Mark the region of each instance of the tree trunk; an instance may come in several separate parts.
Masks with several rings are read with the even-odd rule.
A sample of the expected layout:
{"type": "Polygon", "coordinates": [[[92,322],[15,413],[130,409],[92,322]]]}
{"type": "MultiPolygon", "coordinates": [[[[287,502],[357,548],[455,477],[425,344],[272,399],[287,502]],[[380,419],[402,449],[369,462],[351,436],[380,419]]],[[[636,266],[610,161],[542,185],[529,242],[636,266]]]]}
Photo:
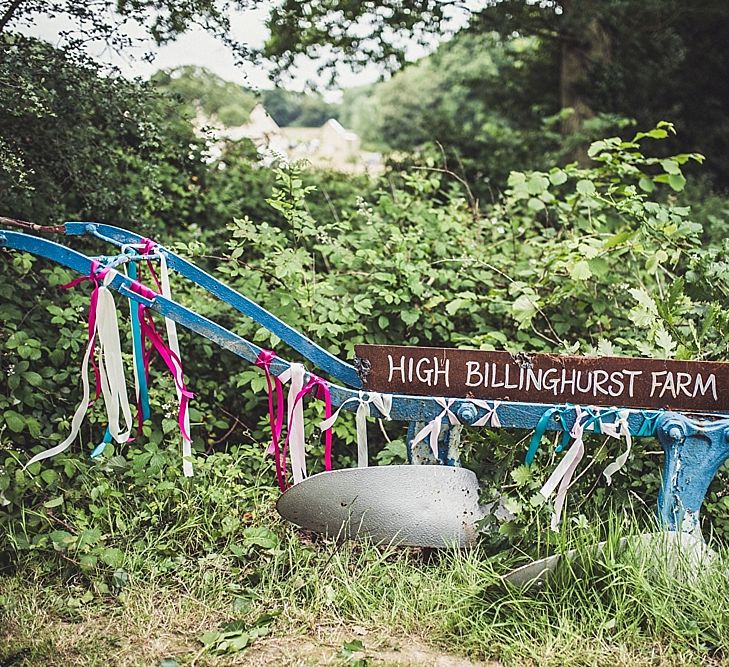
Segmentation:
{"type": "MultiPolygon", "coordinates": [[[[585,121],[595,116],[588,100],[590,81],[589,77],[591,69],[597,64],[608,64],[611,59],[611,44],[609,35],[600,21],[599,11],[592,0],[563,0],[561,4],[563,9],[566,28],[562,33],[561,66],[560,75],[560,97],[562,110],[569,109],[573,110],[562,120],[562,133],[566,138],[580,133],[585,121]]],[[[570,159],[575,160],[583,167],[589,163],[586,141],[581,141],[570,152],[570,159]]]]}

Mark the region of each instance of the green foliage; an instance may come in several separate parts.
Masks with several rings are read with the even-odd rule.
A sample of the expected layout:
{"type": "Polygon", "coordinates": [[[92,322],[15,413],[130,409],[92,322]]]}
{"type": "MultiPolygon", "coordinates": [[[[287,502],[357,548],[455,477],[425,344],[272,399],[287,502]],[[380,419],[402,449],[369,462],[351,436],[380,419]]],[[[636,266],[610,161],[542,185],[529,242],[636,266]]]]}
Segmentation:
{"type": "Polygon", "coordinates": [[[204,166],[204,147],[185,120],[171,118],[168,105],[143,84],[103,74],[99,65],[75,52],[62,52],[41,41],[7,33],[0,33],[0,94],[0,203],[4,214],[45,223],[86,216],[127,225],[132,220],[143,222],[163,220],[172,227],[180,219],[190,219],[200,212],[200,180],[204,166]]]}
{"type": "Polygon", "coordinates": [[[443,153],[461,174],[480,192],[488,192],[483,182],[502,183],[512,168],[537,168],[551,163],[550,154],[556,154],[560,146],[559,133],[548,119],[559,111],[555,68],[543,59],[537,39],[518,37],[502,40],[497,33],[460,35],[440,48],[432,55],[399,71],[390,79],[367,90],[359,89],[345,93],[343,104],[350,118],[352,128],[371,144],[387,150],[410,151],[426,144],[437,145],[434,154],[443,153]]]}
{"type": "Polygon", "coordinates": [[[242,86],[223,79],[205,68],[189,65],[166,70],[160,70],[152,78],[152,82],[157,88],[187,104],[187,115],[193,119],[199,111],[208,119],[217,121],[227,127],[243,125],[247,122],[251,111],[257,102],[256,95],[242,86]]]}
{"type": "MultiPolygon", "coordinates": [[[[116,50],[121,50],[137,45],[145,39],[151,37],[157,45],[169,43],[181,34],[194,27],[202,28],[219,39],[239,56],[249,54],[246,46],[231,37],[229,15],[230,3],[216,0],[87,0],[81,3],[73,0],[33,0],[29,2],[6,0],[0,7],[0,31],[31,26],[41,21],[59,21],[65,28],[60,31],[59,40],[65,49],[78,49],[91,40],[97,40],[116,50]]],[[[244,0],[238,0],[234,3],[243,9],[248,3],[244,0]]]]}
{"type": "MultiPolygon", "coordinates": [[[[454,6],[434,0],[389,0],[383,3],[353,3],[342,0],[290,0],[273,9],[269,22],[271,36],[263,52],[284,70],[301,54],[321,56],[333,73],[343,61],[358,67],[375,61],[398,74],[371,89],[373,123],[359,108],[344,112],[374,136],[378,143],[411,150],[425,139],[438,139],[450,150],[484,165],[481,170],[495,184],[512,168],[537,167],[550,162],[555,146],[569,158],[587,162],[583,149],[601,133],[612,132],[627,118],[642,126],[652,126],[659,118],[673,118],[682,133],[665,151],[700,150],[708,155],[707,170],[722,188],[729,184],[729,165],[723,152],[714,150],[727,136],[727,90],[714,84],[729,74],[729,55],[719,46],[729,24],[729,10],[724,2],[706,2],[698,12],[680,0],[588,0],[561,3],[514,0],[454,6]],[[407,45],[415,38],[429,47],[452,32],[454,23],[460,27],[454,38],[417,64],[405,66],[407,45]],[[382,121],[377,117],[384,102],[382,121]]],[[[486,196],[477,166],[466,164],[472,188],[486,196]]]]}
{"type": "Polygon", "coordinates": [[[269,614],[263,614],[251,624],[238,620],[224,624],[220,630],[204,632],[199,639],[204,647],[204,651],[213,655],[222,655],[238,653],[248,647],[258,638],[270,633],[270,625],[274,618],[269,614]]]}
{"type": "Polygon", "coordinates": [[[257,525],[259,515],[255,505],[274,492],[267,484],[271,470],[258,446],[233,447],[228,453],[220,452],[195,462],[196,480],[192,483],[180,476],[178,446],[148,442],[143,446],[129,445],[122,455],[112,452],[96,463],[75,453],[60,456],[49,465],[35,464],[26,470],[22,470],[23,454],[6,450],[2,456],[2,488],[6,505],[0,514],[3,527],[2,550],[4,565],[30,559],[50,565],[56,556],[60,563],[104,584],[106,590],[122,588],[129,572],[150,576],[168,573],[189,560],[206,553],[224,553],[244,561],[254,554],[276,554],[279,539],[268,529],[257,525]],[[15,554],[11,562],[7,560],[11,552],[15,554]]]}
{"type": "Polygon", "coordinates": [[[337,105],[326,103],[320,95],[313,93],[303,93],[276,88],[254,91],[221,78],[205,68],[189,65],[167,70],[161,70],[152,77],[153,84],[160,90],[186,104],[186,115],[193,120],[201,112],[205,119],[230,127],[243,125],[248,122],[251,110],[260,102],[279,126],[304,126],[319,127],[331,118],[337,118],[339,110],[337,105]]]}
{"type": "Polygon", "coordinates": [[[328,103],[317,93],[302,93],[276,88],[268,90],[262,90],[261,95],[262,102],[267,111],[279,126],[319,127],[332,118],[337,119],[339,115],[339,109],[338,105],[328,103]]]}

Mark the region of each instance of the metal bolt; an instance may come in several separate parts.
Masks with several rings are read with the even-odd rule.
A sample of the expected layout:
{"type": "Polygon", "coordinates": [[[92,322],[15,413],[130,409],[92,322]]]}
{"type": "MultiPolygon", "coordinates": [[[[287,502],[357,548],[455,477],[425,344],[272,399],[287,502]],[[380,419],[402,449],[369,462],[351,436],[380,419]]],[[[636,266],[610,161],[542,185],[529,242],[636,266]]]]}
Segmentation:
{"type": "Polygon", "coordinates": [[[674,425],[669,428],[668,432],[668,436],[671,440],[676,441],[682,440],[684,435],[682,430],[679,425],[674,425]]]}
{"type": "Polygon", "coordinates": [[[462,402],[457,411],[457,416],[462,423],[469,424],[473,424],[477,419],[478,415],[478,411],[475,405],[469,402],[462,402]]]}

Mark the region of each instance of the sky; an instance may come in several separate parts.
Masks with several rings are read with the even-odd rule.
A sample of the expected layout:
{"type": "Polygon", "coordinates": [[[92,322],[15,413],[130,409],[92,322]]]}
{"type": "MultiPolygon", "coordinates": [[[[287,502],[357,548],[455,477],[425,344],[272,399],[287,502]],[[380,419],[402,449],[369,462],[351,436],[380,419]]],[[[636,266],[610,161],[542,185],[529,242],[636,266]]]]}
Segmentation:
{"type": "MultiPolygon", "coordinates": [[[[87,45],[88,54],[100,61],[116,66],[126,76],[147,78],[159,69],[177,67],[183,65],[195,65],[207,68],[224,79],[254,88],[271,88],[273,84],[265,67],[252,64],[237,65],[227,47],[200,28],[195,28],[177,38],[174,42],[158,48],[149,38],[134,49],[128,49],[123,53],[113,52],[104,43],[92,42],[87,45]],[[148,62],[144,59],[144,54],[152,52],[155,60],[148,62]]],[[[285,83],[286,88],[300,90],[311,84],[333,102],[340,96],[340,89],[371,83],[381,77],[381,70],[375,65],[367,67],[364,71],[354,72],[343,66],[337,73],[335,89],[329,88],[328,77],[322,77],[317,72],[318,60],[300,59],[296,69],[285,83]]],[[[263,45],[268,33],[265,22],[272,4],[269,0],[254,3],[256,8],[231,12],[231,31],[234,38],[255,48],[263,45]]],[[[22,32],[57,44],[61,43],[60,32],[74,26],[67,19],[39,17],[32,26],[23,27],[22,32]]],[[[414,60],[425,55],[438,45],[434,42],[428,49],[414,43],[408,46],[408,59],[414,60]]],[[[143,30],[138,28],[129,31],[132,37],[145,37],[143,30]]]]}

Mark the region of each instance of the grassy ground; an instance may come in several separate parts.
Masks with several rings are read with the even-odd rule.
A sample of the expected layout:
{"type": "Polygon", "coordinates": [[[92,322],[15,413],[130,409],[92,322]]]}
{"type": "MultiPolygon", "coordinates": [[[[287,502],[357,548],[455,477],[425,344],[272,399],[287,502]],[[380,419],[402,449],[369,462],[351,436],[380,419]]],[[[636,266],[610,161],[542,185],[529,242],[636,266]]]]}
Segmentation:
{"type": "Polygon", "coordinates": [[[123,573],[116,571],[111,579],[84,575],[66,567],[42,568],[37,559],[19,563],[13,573],[0,577],[0,665],[16,665],[321,665],[612,665],[729,665],[729,582],[725,574],[729,561],[723,553],[712,567],[696,571],[677,571],[660,560],[609,551],[597,558],[593,554],[594,536],[584,532],[567,540],[580,551],[575,560],[564,565],[545,587],[522,591],[503,584],[500,577],[514,562],[514,554],[491,557],[480,551],[437,553],[314,540],[281,523],[267,510],[259,521],[274,530],[262,531],[243,551],[173,559],[174,566],[158,573],[146,563],[130,558],[123,573]]]}

